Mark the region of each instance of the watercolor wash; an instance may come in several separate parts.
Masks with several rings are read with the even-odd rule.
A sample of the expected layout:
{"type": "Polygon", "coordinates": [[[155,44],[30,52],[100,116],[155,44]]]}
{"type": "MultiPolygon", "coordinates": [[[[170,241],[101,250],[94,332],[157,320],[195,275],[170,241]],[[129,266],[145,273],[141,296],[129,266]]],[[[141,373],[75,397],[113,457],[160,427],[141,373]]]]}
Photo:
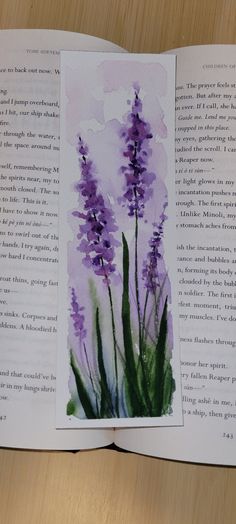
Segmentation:
{"type": "MultiPolygon", "coordinates": [[[[113,195],[109,194],[103,179],[103,172],[97,168],[96,157],[91,152],[88,133],[85,139],[78,124],[75,153],[78,158],[78,180],[71,189],[77,196],[77,207],[68,212],[68,221],[73,232],[73,240],[68,243],[68,286],[69,302],[68,355],[70,370],[69,387],[71,398],[67,405],[67,415],[85,419],[105,419],[139,417],[159,417],[171,415],[175,384],[172,367],[173,331],[171,308],[171,285],[165,261],[164,239],[168,208],[168,192],[159,174],[158,155],[156,155],[156,169],[150,168],[153,152],[157,145],[156,138],[143,108],[142,91],[137,81],[130,84],[131,97],[127,100],[122,125],[114,127],[117,135],[117,146],[116,156],[119,160],[119,168],[117,161],[111,167],[110,176],[113,180],[113,195]],[[88,296],[84,297],[84,286],[80,284],[80,266],[76,273],[74,259],[78,254],[88,277],[88,296]],[[150,207],[160,209],[155,221],[150,221],[150,215],[147,211],[150,207]],[[128,223],[128,234],[123,226],[128,223]]],[[[167,132],[162,113],[159,139],[166,138],[167,132]]],[[[104,166],[106,161],[106,149],[110,145],[104,143],[104,166]]]]}

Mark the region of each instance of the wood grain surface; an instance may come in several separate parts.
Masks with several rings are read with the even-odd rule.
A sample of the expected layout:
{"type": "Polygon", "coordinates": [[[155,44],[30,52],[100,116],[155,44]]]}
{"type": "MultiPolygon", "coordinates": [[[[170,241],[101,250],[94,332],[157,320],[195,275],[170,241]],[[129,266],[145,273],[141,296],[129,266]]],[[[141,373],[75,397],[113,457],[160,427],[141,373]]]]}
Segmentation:
{"type": "Polygon", "coordinates": [[[76,454],[70,453],[19,451],[2,450],[0,460],[0,507],[1,523],[8,524],[143,524],[234,524],[236,507],[235,498],[236,469],[194,465],[161,460],[108,450],[80,452],[76,454]]]}
{"type": "MultiPolygon", "coordinates": [[[[75,453],[41,452],[0,450],[0,524],[111,524],[234,524],[236,520],[236,469],[179,463],[109,450],[91,451],[75,453]]],[[[30,0],[0,0],[0,28],[42,28],[61,29],[92,34],[115,42],[131,51],[142,52],[158,52],[171,48],[193,44],[220,43],[236,43],[236,0],[230,0],[30,0]]]]}
{"type": "Polygon", "coordinates": [[[0,0],[0,19],[1,29],[12,28],[41,28],[60,29],[81,32],[91,34],[113,41],[133,52],[160,52],[167,49],[186,45],[216,43],[236,43],[236,0],[48,0],[0,0]]]}

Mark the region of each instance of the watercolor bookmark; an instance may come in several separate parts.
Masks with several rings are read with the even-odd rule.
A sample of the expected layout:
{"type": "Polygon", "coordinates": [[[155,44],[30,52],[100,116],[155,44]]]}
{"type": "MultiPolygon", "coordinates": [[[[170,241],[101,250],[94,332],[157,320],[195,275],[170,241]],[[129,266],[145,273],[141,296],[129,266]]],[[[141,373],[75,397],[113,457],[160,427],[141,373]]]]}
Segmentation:
{"type": "Polygon", "coordinates": [[[182,414],[176,300],[175,238],[174,131],[175,57],[171,56],[62,52],[61,62],[61,118],[59,298],[59,344],[57,390],[57,427],[154,426],[182,424],[182,414]]]}

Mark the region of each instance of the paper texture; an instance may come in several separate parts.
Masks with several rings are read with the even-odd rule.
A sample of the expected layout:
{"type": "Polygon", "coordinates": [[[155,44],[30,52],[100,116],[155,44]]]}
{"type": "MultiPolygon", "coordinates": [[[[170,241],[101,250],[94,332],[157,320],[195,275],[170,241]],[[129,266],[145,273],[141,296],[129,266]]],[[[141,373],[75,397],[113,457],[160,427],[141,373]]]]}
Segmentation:
{"type": "Polygon", "coordinates": [[[200,46],[176,50],[177,58],[176,121],[176,178],[178,227],[177,231],[178,255],[180,338],[181,349],[184,424],[182,428],[121,431],[116,433],[116,444],[140,452],[176,459],[210,463],[236,464],[235,428],[236,420],[236,393],[235,282],[235,210],[236,206],[235,173],[236,101],[235,94],[235,46],[200,46]]]}
{"type": "Polygon", "coordinates": [[[0,149],[1,153],[0,170],[0,234],[0,249],[1,271],[0,282],[1,316],[0,321],[1,341],[0,388],[0,446],[65,449],[87,448],[107,445],[113,441],[113,431],[55,431],[55,396],[57,329],[58,199],[59,165],[59,51],[62,47],[71,49],[116,50],[117,46],[85,35],[71,34],[60,31],[13,31],[0,31],[1,57],[0,80],[0,149]]]}
{"type": "Polygon", "coordinates": [[[174,264],[173,236],[175,231],[174,182],[174,57],[163,57],[152,55],[116,55],[63,52],[61,66],[61,141],[59,285],[59,361],[57,375],[57,423],[59,427],[68,426],[174,425],[182,422],[180,393],[178,338],[175,293],[176,274],[174,264]]]}

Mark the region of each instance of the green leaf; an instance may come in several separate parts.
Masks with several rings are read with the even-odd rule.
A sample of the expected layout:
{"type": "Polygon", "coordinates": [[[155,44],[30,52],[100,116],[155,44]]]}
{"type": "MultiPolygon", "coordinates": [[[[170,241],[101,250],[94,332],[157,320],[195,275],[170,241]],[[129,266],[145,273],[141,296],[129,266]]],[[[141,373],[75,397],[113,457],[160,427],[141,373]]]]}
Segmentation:
{"type": "Polygon", "coordinates": [[[154,369],[154,349],[150,353],[145,346],[143,348],[145,352],[143,360],[143,364],[145,365],[145,378],[144,375],[141,360],[139,355],[138,362],[136,368],[137,377],[139,390],[141,395],[143,395],[142,416],[148,417],[152,416],[153,409],[152,400],[153,395],[152,394],[154,379],[153,381],[154,369]],[[148,393],[148,402],[146,401],[147,397],[147,391],[148,393]]]}
{"type": "MultiPolygon", "coordinates": [[[[145,343],[144,345],[143,343],[143,351],[145,366],[145,371],[147,379],[149,391],[150,399],[151,401],[152,395],[152,387],[154,383],[155,377],[155,347],[150,345],[150,344],[145,343]]],[[[141,366],[140,359],[139,362],[139,381],[142,386],[143,378],[143,372],[141,366]]]]}
{"type": "Polygon", "coordinates": [[[122,232],[123,252],[123,283],[122,306],[122,321],[124,345],[125,361],[125,374],[127,382],[127,393],[129,397],[128,401],[131,411],[131,416],[144,416],[142,399],[139,390],[137,372],[133,345],[130,316],[129,287],[129,251],[127,242],[124,234],[122,232]]]}
{"type": "Polygon", "coordinates": [[[75,411],[75,405],[73,400],[71,399],[70,399],[67,404],[67,408],[66,412],[68,416],[74,415],[75,411]]]}
{"type": "Polygon", "coordinates": [[[74,374],[77,390],[78,395],[82,406],[86,416],[88,419],[92,419],[97,418],[88,393],[85,387],[78,367],[72,350],[70,352],[70,362],[72,370],[74,374]]]}
{"type": "Polygon", "coordinates": [[[154,388],[156,393],[154,400],[154,416],[161,416],[163,409],[164,387],[164,371],[165,361],[166,345],[168,325],[167,322],[167,296],[166,298],[160,323],[158,339],[156,346],[155,357],[155,379],[154,388]]]}
{"type": "Polygon", "coordinates": [[[109,418],[113,416],[113,410],[112,399],[108,384],[105,367],[104,363],[103,354],[102,340],[99,319],[99,307],[96,310],[96,332],[97,340],[98,362],[98,367],[100,375],[101,398],[100,411],[100,417],[105,419],[105,417],[109,418]]]}
{"type": "Polygon", "coordinates": [[[165,365],[164,380],[163,402],[163,406],[162,413],[167,415],[170,411],[172,400],[173,394],[175,390],[175,381],[173,377],[172,368],[171,364],[169,360],[167,360],[165,365]]]}

